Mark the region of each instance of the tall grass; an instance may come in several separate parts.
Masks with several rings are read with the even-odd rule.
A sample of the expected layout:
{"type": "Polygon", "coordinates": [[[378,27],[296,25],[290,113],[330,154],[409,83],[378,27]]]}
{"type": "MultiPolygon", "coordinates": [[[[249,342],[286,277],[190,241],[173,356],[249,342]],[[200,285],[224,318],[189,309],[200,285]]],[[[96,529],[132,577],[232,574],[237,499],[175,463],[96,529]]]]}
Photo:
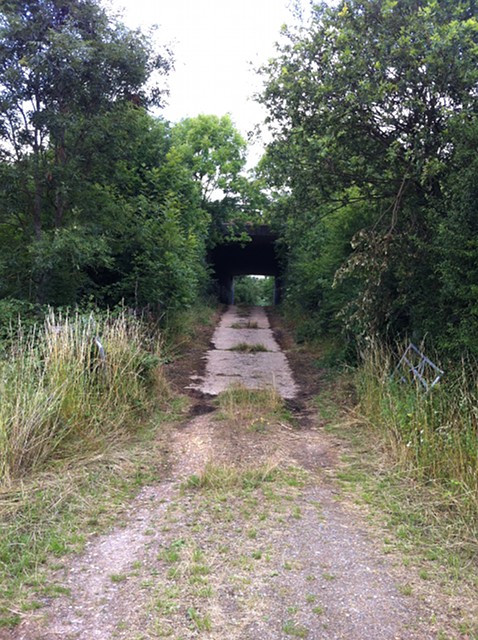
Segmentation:
{"type": "Polygon", "coordinates": [[[284,402],[280,395],[274,387],[267,387],[260,389],[251,389],[241,385],[233,385],[218,395],[217,402],[222,416],[227,419],[237,422],[243,420],[247,420],[255,419],[259,416],[270,419],[274,417],[282,417],[285,411],[284,402]]]}
{"type": "Polygon", "coordinates": [[[419,383],[401,383],[398,376],[391,375],[397,360],[391,352],[375,346],[367,354],[358,375],[359,410],[369,423],[384,436],[394,457],[400,466],[427,483],[435,483],[441,486],[450,500],[474,517],[478,514],[478,375],[475,369],[463,364],[459,370],[445,376],[440,383],[426,394],[419,383]]]}
{"type": "Polygon", "coordinates": [[[139,414],[166,392],[166,385],[160,364],[160,344],[146,335],[141,323],[125,314],[96,321],[93,317],[63,316],[50,312],[43,327],[24,336],[20,330],[0,364],[0,481],[3,486],[54,459],[95,450],[107,442],[121,437],[137,425],[139,414]],[[104,360],[94,339],[100,335],[105,352],[104,360]]]}

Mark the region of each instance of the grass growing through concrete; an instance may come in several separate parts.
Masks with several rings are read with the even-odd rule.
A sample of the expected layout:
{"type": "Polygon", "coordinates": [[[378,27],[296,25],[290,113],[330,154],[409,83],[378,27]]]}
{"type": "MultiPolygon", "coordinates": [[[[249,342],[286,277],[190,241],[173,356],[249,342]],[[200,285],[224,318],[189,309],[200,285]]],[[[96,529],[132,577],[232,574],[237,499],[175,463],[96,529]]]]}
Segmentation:
{"type": "Polygon", "coordinates": [[[236,329],[258,329],[260,328],[257,322],[258,321],[254,321],[248,320],[246,321],[240,322],[236,322],[231,325],[231,328],[236,329]]]}
{"type": "Polygon", "coordinates": [[[257,343],[249,344],[251,343],[241,342],[229,348],[230,351],[236,351],[244,353],[254,354],[255,353],[266,352],[269,350],[263,344],[257,343]]]}
{"type": "Polygon", "coordinates": [[[287,423],[295,424],[291,413],[286,407],[283,400],[275,388],[270,387],[261,389],[251,389],[241,386],[232,386],[220,394],[216,400],[219,410],[217,415],[219,419],[229,420],[236,425],[245,425],[250,431],[264,432],[275,426],[287,423]]]}

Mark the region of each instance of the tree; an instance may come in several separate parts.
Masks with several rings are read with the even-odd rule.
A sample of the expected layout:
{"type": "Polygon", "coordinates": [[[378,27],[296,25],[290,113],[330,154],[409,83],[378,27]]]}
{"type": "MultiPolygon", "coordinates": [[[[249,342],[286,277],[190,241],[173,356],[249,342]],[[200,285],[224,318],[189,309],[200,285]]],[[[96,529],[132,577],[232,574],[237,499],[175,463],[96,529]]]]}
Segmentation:
{"type": "Polygon", "coordinates": [[[85,138],[91,138],[91,130],[100,118],[129,105],[137,108],[159,102],[162,93],[157,86],[148,93],[143,88],[154,71],[167,72],[170,65],[169,57],[155,54],[149,39],[138,31],[130,31],[119,22],[112,20],[94,0],[4,0],[0,14],[0,144],[4,171],[11,174],[15,184],[15,193],[9,192],[8,184],[0,196],[0,222],[8,228],[10,238],[16,225],[16,245],[29,244],[32,236],[38,245],[32,251],[31,269],[33,289],[38,300],[47,300],[48,272],[59,271],[55,256],[63,255],[67,238],[75,256],[75,268],[104,262],[104,253],[98,250],[99,244],[83,227],[82,203],[74,198],[79,191],[78,186],[88,169],[79,151],[85,138]],[[51,242],[53,229],[57,235],[57,244],[51,242]]]}
{"type": "Polygon", "coordinates": [[[230,116],[200,115],[194,118],[188,118],[178,123],[173,130],[173,148],[184,163],[188,165],[201,190],[202,204],[204,205],[213,199],[217,199],[236,191],[238,177],[245,164],[245,155],[246,143],[235,127],[230,116]]]}
{"type": "Polygon", "coordinates": [[[246,160],[246,142],[234,125],[229,115],[220,117],[213,115],[200,115],[194,118],[188,118],[175,125],[172,131],[172,148],[169,155],[171,160],[183,166],[188,167],[200,193],[202,210],[209,216],[210,226],[207,242],[210,247],[218,243],[236,240],[240,238],[246,241],[250,240],[245,231],[246,225],[261,218],[264,207],[264,197],[258,180],[249,178],[244,171],[246,160]]]}
{"type": "Polygon", "coordinates": [[[438,309],[430,292],[436,289],[436,245],[434,241],[437,216],[442,215],[443,187],[456,146],[449,126],[460,113],[475,119],[477,111],[478,51],[478,24],[475,3],[431,0],[343,0],[332,8],[323,3],[314,6],[310,25],[297,31],[287,31],[277,57],[261,71],[266,77],[266,87],[261,99],[268,109],[270,126],[275,137],[267,152],[267,169],[271,180],[290,194],[289,216],[303,216],[315,228],[314,221],[345,208],[357,207],[358,216],[364,202],[369,211],[368,225],[350,238],[354,249],[339,274],[343,279],[352,276],[356,284],[349,306],[349,325],[367,334],[417,330],[423,331],[427,316],[438,309]]]}

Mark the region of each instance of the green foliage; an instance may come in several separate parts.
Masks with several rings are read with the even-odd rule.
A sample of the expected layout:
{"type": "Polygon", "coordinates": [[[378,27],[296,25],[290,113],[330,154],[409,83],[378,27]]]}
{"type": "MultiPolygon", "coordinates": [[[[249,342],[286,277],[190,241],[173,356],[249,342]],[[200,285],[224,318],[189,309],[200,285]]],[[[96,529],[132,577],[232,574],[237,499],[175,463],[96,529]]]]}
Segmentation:
{"type": "Polygon", "coordinates": [[[0,481],[5,484],[47,463],[52,457],[59,458],[97,448],[113,437],[120,437],[123,431],[133,428],[140,412],[148,407],[157,391],[165,392],[166,386],[163,379],[157,343],[148,339],[140,323],[122,313],[116,318],[95,319],[78,315],[72,317],[56,315],[51,312],[47,317],[44,327],[26,335],[21,332],[11,346],[6,357],[0,360],[0,389],[2,400],[0,411],[0,481]],[[106,354],[103,359],[94,338],[99,335],[106,354]]]}
{"type": "Polygon", "coordinates": [[[16,340],[19,334],[26,332],[30,332],[37,324],[42,324],[46,310],[38,305],[31,304],[28,301],[9,298],[0,299],[0,349],[5,348],[10,345],[12,341],[16,340]]]}
{"type": "MultiPolygon", "coordinates": [[[[210,215],[201,206],[201,197],[191,165],[173,144],[170,125],[148,115],[142,107],[159,101],[161,92],[158,86],[147,92],[145,86],[154,71],[168,72],[169,59],[154,52],[149,38],[110,18],[96,2],[89,0],[62,7],[49,3],[5,3],[0,14],[0,88],[2,104],[0,131],[4,162],[0,162],[0,295],[55,305],[73,305],[92,298],[102,305],[114,306],[123,300],[132,307],[151,307],[162,313],[190,305],[207,286],[205,250],[210,215]]],[[[227,165],[226,151],[220,161],[227,165]]]]}
{"type": "Polygon", "coordinates": [[[226,235],[242,234],[235,221],[245,219],[240,206],[257,211],[262,203],[259,186],[240,174],[245,164],[245,143],[229,117],[201,115],[173,125],[147,114],[145,107],[161,104],[162,87],[154,80],[170,71],[170,53],[155,51],[150,36],[126,28],[116,17],[110,17],[96,0],[69,3],[3,2],[0,17],[0,296],[56,306],[72,306],[92,300],[103,307],[124,303],[133,308],[147,308],[162,317],[171,316],[194,304],[208,288],[207,248],[223,238],[224,224],[228,229],[226,235]]]}
{"type": "Polygon", "coordinates": [[[274,300],[274,290],[275,282],[273,277],[268,276],[264,277],[248,276],[238,276],[234,278],[234,303],[239,305],[242,304],[246,305],[263,306],[272,305],[274,300]]]}
{"type": "Polygon", "coordinates": [[[440,347],[446,354],[456,358],[464,348],[478,355],[478,307],[477,303],[478,281],[478,223],[476,213],[476,204],[478,200],[478,163],[476,153],[476,145],[478,141],[478,125],[463,122],[461,117],[455,125],[456,135],[456,150],[453,168],[444,186],[445,197],[441,214],[436,223],[437,269],[441,285],[439,292],[440,318],[443,326],[438,328],[433,324],[428,330],[440,333],[440,347]]]}
{"type": "Polygon", "coordinates": [[[174,152],[181,158],[181,164],[185,163],[190,169],[201,190],[201,195],[203,204],[209,201],[219,189],[226,194],[236,190],[236,184],[240,171],[244,168],[246,143],[233,124],[230,116],[200,115],[196,117],[183,120],[175,126],[172,133],[174,152]]]}
{"type": "Polygon", "coordinates": [[[286,30],[276,58],[261,70],[267,83],[260,99],[269,111],[269,124],[274,137],[260,166],[264,176],[276,190],[272,213],[284,237],[283,255],[287,266],[287,302],[317,316],[323,330],[337,331],[342,326],[359,341],[374,336],[382,339],[408,333],[419,339],[430,333],[446,348],[458,350],[478,346],[464,326],[475,320],[471,293],[475,277],[473,212],[474,171],[470,164],[474,146],[468,134],[476,128],[478,61],[478,21],[474,3],[428,0],[401,3],[351,0],[330,7],[324,2],[314,5],[310,23],[296,30],[286,30]],[[459,253],[465,251],[463,271],[468,270],[464,280],[460,279],[459,253]],[[463,325],[457,318],[465,310],[463,325]]]}
{"type": "Polygon", "coordinates": [[[357,385],[360,411],[370,424],[382,434],[399,464],[421,480],[440,483],[449,494],[450,502],[456,499],[461,508],[476,514],[478,490],[478,471],[476,407],[478,403],[475,366],[463,365],[447,375],[441,383],[426,395],[420,384],[401,383],[397,376],[391,376],[396,360],[393,353],[375,346],[366,353],[363,366],[359,371],[357,385]]]}

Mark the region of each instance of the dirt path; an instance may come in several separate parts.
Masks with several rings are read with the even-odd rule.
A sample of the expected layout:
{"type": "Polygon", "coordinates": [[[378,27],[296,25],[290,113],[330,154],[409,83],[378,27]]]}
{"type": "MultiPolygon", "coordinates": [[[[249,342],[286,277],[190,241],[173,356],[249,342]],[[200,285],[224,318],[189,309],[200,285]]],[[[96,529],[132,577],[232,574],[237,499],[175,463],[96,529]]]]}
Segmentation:
{"type": "Polygon", "coordinates": [[[419,602],[404,592],[402,575],[386,556],[357,507],[343,498],[332,478],[338,444],[308,420],[298,425],[287,412],[274,406],[267,392],[257,406],[252,399],[233,398],[215,410],[193,418],[174,432],[169,451],[169,475],[158,485],[145,487],[131,505],[127,518],[114,530],[89,542],[84,552],[51,577],[64,585],[67,593],[27,619],[13,632],[0,631],[0,638],[19,640],[114,640],[149,640],[154,638],[234,640],[274,640],[291,638],[368,640],[435,639],[419,602]]]}

